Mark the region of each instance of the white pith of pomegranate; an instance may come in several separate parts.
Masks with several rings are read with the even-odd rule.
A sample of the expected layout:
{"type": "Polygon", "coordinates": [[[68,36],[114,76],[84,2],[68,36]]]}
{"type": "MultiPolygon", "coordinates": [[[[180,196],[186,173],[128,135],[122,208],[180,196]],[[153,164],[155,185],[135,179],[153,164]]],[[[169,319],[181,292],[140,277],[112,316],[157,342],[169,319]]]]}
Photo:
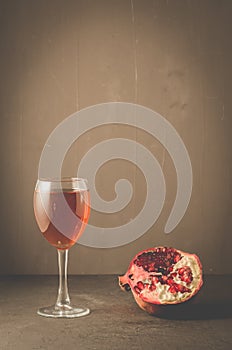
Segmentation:
{"type": "Polygon", "coordinates": [[[122,289],[127,290],[131,289],[137,303],[145,310],[152,313],[152,309],[151,304],[158,305],[177,304],[188,300],[194,296],[199,290],[203,284],[202,275],[202,266],[198,257],[194,254],[187,253],[173,248],[163,247],[155,247],[143,251],[139,253],[133,258],[125,275],[119,277],[119,283],[122,289]]]}

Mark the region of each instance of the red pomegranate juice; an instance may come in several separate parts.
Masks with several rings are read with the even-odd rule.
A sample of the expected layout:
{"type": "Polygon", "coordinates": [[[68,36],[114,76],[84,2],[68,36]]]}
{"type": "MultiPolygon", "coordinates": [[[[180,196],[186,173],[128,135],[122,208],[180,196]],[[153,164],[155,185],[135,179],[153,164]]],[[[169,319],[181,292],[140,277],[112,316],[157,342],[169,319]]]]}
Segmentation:
{"type": "Polygon", "coordinates": [[[35,216],[39,227],[43,235],[49,243],[58,249],[69,249],[80,237],[86,226],[90,213],[90,202],[89,191],[83,190],[77,190],[70,191],[60,190],[62,191],[46,192],[35,191],[34,196],[34,206],[35,216]]]}

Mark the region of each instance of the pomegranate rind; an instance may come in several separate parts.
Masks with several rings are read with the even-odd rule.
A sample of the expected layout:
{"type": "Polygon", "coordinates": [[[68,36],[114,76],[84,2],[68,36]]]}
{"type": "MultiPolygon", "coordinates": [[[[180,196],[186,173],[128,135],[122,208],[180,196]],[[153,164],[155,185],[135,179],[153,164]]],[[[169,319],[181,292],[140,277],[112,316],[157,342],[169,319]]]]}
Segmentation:
{"type": "Polygon", "coordinates": [[[162,249],[165,247],[157,247],[153,248],[150,248],[140,252],[133,258],[129,266],[127,273],[123,276],[119,276],[119,284],[122,290],[126,290],[127,291],[131,289],[136,302],[141,308],[151,314],[155,314],[157,310],[158,305],[170,305],[179,304],[187,301],[197,294],[201,288],[203,284],[202,271],[202,266],[201,262],[199,258],[196,254],[187,253],[177,249],[173,248],[166,248],[171,249],[180,254],[183,259],[181,263],[177,262],[174,266],[174,269],[184,262],[186,261],[187,267],[193,265],[197,275],[194,275],[194,282],[188,292],[180,293],[176,293],[172,300],[164,299],[160,298],[159,293],[155,291],[151,294],[148,290],[144,290],[140,293],[136,292],[135,284],[134,280],[131,280],[130,276],[134,274],[140,274],[138,279],[142,280],[146,274],[149,275],[149,273],[143,270],[143,268],[137,267],[134,262],[140,255],[144,253],[153,252],[157,249],[162,249]]]}

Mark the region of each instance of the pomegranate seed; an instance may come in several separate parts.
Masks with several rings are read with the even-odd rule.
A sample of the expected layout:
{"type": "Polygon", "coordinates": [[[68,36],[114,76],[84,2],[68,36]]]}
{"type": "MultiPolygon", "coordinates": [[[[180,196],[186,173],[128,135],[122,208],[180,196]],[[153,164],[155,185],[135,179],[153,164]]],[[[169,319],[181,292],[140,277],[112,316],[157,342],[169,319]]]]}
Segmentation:
{"type": "Polygon", "coordinates": [[[150,291],[152,291],[156,290],[156,286],[152,284],[149,286],[150,291]]]}
{"type": "Polygon", "coordinates": [[[188,284],[190,284],[192,282],[191,278],[188,278],[184,281],[188,284]]]}
{"type": "Polygon", "coordinates": [[[178,291],[180,292],[184,292],[185,287],[184,286],[179,284],[178,287],[178,291]]]}
{"type": "Polygon", "coordinates": [[[155,272],[154,266],[150,265],[148,268],[148,272],[155,272]]]}
{"type": "Polygon", "coordinates": [[[170,285],[169,291],[174,294],[177,292],[175,287],[173,284],[171,287],[170,285]]]}
{"type": "Polygon", "coordinates": [[[165,274],[166,270],[162,267],[159,267],[158,270],[158,272],[162,272],[160,273],[165,274]]]}
{"type": "Polygon", "coordinates": [[[168,285],[172,285],[174,282],[172,278],[168,278],[167,283],[168,285]]]}
{"type": "Polygon", "coordinates": [[[137,294],[140,294],[141,291],[140,290],[136,285],[134,288],[134,289],[137,294]]]}
{"type": "Polygon", "coordinates": [[[152,283],[154,283],[154,284],[158,282],[160,280],[156,277],[152,277],[152,283]]]}
{"type": "Polygon", "coordinates": [[[181,268],[179,268],[178,271],[179,275],[181,275],[185,272],[185,268],[183,267],[181,268]]]}
{"type": "Polygon", "coordinates": [[[144,289],[144,285],[143,282],[139,281],[137,284],[137,286],[140,290],[144,289]]]}
{"type": "Polygon", "coordinates": [[[182,292],[183,293],[187,292],[191,292],[191,290],[190,289],[185,287],[186,286],[181,286],[183,287],[182,292]]]}
{"type": "Polygon", "coordinates": [[[174,258],[175,263],[176,263],[181,259],[180,255],[176,255],[174,258]]]}
{"type": "Polygon", "coordinates": [[[176,277],[177,275],[176,271],[175,273],[174,271],[171,275],[172,277],[176,277]]]}

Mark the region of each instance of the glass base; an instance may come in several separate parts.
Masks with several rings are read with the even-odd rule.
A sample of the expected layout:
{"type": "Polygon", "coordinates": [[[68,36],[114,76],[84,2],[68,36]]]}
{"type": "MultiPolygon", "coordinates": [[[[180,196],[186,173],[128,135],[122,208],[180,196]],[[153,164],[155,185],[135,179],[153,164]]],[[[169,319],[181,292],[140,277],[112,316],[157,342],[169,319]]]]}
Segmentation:
{"type": "Polygon", "coordinates": [[[61,306],[53,305],[52,306],[48,306],[46,307],[40,308],[37,312],[38,315],[46,317],[61,318],[73,318],[85,316],[89,314],[90,310],[87,308],[83,308],[71,305],[65,305],[61,306]]]}

